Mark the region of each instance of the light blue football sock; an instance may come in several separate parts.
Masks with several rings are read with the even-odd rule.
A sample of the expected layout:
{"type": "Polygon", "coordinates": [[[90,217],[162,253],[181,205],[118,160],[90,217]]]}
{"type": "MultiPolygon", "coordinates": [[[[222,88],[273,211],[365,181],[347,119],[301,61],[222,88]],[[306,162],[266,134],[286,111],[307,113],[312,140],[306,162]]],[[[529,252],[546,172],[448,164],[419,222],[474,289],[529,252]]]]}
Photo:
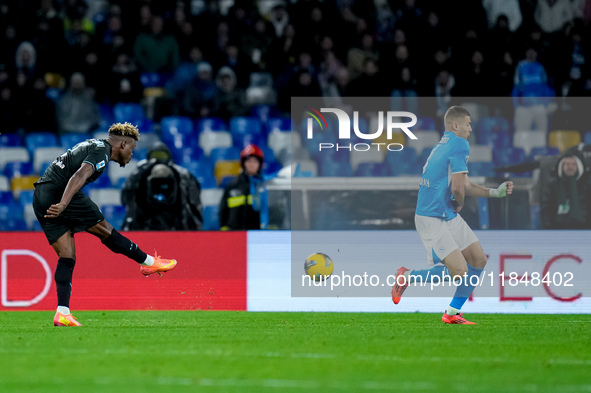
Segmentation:
{"type": "Polygon", "coordinates": [[[450,276],[449,270],[443,265],[437,265],[429,269],[417,270],[412,270],[409,275],[411,279],[411,284],[412,282],[425,283],[432,282],[434,276],[436,276],[435,279],[436,282],[441,282],[443,276],[450,276]]]}
{"type": "Polygon", "coordinates": [[[468,264],[468,272],[465,278],[462,276],[462,283],[457,288],[454,296],[450,304],[450,307],[460,310],[469,297],[473,291],[479,280],[472,278],[473,276],[477,276],[479,279],[483,269],[476,268],[468,264]]]}

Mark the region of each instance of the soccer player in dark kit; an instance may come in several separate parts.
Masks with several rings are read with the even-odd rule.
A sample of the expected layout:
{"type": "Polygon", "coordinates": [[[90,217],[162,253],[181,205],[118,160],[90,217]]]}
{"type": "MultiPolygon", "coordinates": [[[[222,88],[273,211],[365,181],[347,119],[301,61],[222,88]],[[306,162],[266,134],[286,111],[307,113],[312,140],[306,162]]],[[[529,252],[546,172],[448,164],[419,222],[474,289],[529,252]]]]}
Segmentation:
{"type": "Polygon", "coordinates": [[[82,326],[69,311],[72,282],[72,276],[76,260],[74,236],[76,232],[86,231],[98,237],[111,251],[125,255],[140,264],[140,273],[146,276],[155,273],[161,274],[174,268],[177,263],[174,259],[169,260],[161,258],[157,255],[151,256],[142,251],[137,245],[121,234],[108,223],[96,204],[81,190],[83,186],[96,180],[105,170],[109,161],[114,161],[123,167],[131,160],[136,143],[139,139],[139,130],[130,123],[117,123],[110,126],[108,139],[90,139],[76,145],[55,159],[36,183],[33,200],[34,211],[50,244],[58,255],[58,262],[54,277],[56,284],[58,303],[57,311],[53,321],[55,326],[82,326]]]}

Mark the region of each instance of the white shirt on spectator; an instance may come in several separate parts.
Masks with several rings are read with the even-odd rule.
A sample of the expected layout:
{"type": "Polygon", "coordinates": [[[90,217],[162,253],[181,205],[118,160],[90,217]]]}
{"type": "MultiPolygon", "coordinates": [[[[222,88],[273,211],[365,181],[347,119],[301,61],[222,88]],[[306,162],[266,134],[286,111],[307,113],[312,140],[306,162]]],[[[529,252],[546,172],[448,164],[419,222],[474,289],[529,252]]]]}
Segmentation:
{"type": "Polygon", "coordinates": [[[503,14],[507,16],[509,23],[509,30],[513,32],[518,29],[522,22],[522,15],[518,0],[504,0],[500,1],[496,0],[483,0],[483,6],[487,14],[489,28],[493,28],[496,24],[498,17],[503,14]]]}
{"type": "Polygon", "coordinates": [[[566,22],[570,22],[575,18],[581,18],[583,15],[585,0],[539,0],[534,14],[535,20],[539,25],[544,33],[552,33],[561,30],[566,22]]]}

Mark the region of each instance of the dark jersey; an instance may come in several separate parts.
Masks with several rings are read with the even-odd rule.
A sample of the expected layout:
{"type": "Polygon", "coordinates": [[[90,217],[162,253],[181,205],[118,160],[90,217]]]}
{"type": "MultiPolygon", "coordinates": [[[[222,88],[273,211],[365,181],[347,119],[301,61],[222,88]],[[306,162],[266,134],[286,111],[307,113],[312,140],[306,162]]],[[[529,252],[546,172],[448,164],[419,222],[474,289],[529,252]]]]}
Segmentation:
{"type": "Polygon", "coordinates": [[[36,183],[39,184],[50,182],[65,188],[69,180],[73,176],[85,161],[93,167],[93,173],[87,180],[85,185],[96,180],[104,171],[110,159],[112,147],[106,140],[100,139],[90,139],[76,145],[60,156],[55,159],[36,183]]]}

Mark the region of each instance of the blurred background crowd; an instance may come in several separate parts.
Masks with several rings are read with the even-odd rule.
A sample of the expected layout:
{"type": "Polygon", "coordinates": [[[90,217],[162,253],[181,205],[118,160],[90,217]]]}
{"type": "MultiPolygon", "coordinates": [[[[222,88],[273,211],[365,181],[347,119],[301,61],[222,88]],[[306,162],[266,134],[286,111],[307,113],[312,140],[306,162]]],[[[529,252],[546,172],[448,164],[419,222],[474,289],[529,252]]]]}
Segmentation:
{"type": "MultiPolygon", "coordinates": [[[[325,106],[347,105],[347,97],[392,97],[392,106],[422,115],[423,130],[441,133],[440,113],[456,97],[473,98],[475,110],[481,97],[506,97],[510,105],[474,114],[474,120],[482,120],[483,130],[475,142],[490,149],[478,167],[482,175],[495,175],[495,167],[527,161],[531,154],[558,155],[580,142],[591,141],[590,127],[583,122],[561,120],[553,108],[562,97],[588,97],[591,93],[591,2],[580,0],[193,0],[178,1],[144,0],[0,0],[0,150],[0,191],[20,199],[21,190],[30,191],[31,183],[58,152],[87,137],[102,137],[113,121],[128,121],[138,125],[144,137],[135,157],[143,159],[152,145],[161,140],[168,145],[176,162],[198,177],[202,189],[215,189],[214,201],[241,168],[217,163],[239,161],[240,150],[252,142],[264,151],[265,173],[271,173],[295,160],[302,160],[310,175],[331,176],[416,175],[424,162],[423,149],[411,149],[409,170],[393,170],[385,156],[368,166],[348,155],[345,164],[337,168],[323,163],[306,142],[299,124],[290,122],[291,96],[325,97],[325,106]],[[418,97],[434,97],[433,110],[420,108],[418,97]],[[570,134],[550,134],[568,127],[570,134]],[[492,148],[511,149],[495,154],[492,148]],[[486,129],[496,132],[488,139],[486,129]]],[[[109,179],[93,187],[120,191],[126,175],[110,170],[109,179]]],[[[104,202],[121,215],[120,199],[108,197],[104,202]]]]}

